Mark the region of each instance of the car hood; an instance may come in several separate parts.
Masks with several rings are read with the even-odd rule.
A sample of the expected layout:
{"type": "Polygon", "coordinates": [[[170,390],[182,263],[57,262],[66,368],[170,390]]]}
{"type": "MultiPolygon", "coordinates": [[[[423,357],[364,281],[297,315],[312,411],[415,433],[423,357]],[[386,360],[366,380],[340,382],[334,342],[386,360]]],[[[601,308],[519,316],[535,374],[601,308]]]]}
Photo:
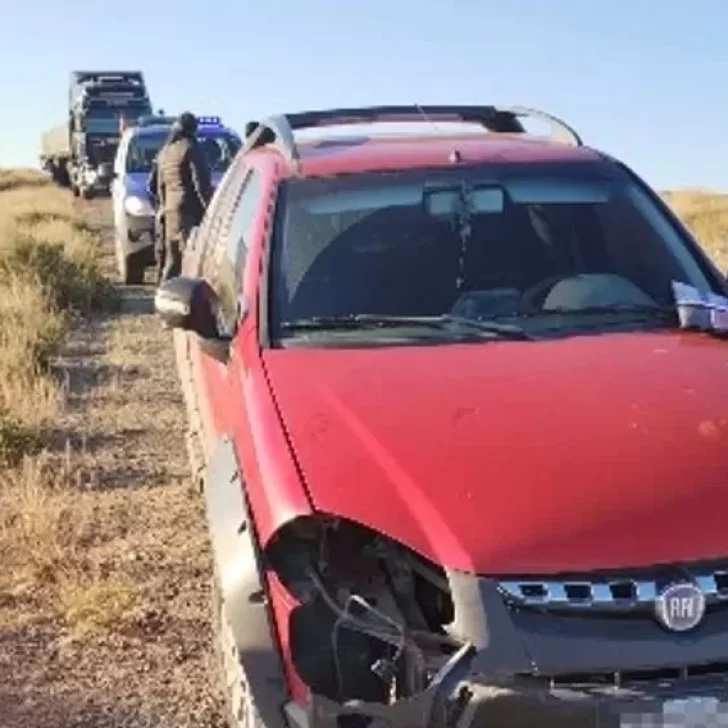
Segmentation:
{"type": "MultiPolygon", "coordinates": [[[[149,173],[128,173],[125,177],[125,184],[126,194],[132,196],[139,196],[148,199],[147,185],[149,178],[149,173]]],[[[211,181],[213,188],[217,187],[223,175],[219,172],[211,172],[211,181]]]]}
{"type": "Polygon", "coordinates": [[[314,508],[363,523],[400,541],[445,566],[485,574],[540,574],[684,561],[728,555],[728,344],[699,334],[670,332],[582,336],[544,342],[507,342],[365,349],[270,349],[264,356],[271,387],[314,508]]]}

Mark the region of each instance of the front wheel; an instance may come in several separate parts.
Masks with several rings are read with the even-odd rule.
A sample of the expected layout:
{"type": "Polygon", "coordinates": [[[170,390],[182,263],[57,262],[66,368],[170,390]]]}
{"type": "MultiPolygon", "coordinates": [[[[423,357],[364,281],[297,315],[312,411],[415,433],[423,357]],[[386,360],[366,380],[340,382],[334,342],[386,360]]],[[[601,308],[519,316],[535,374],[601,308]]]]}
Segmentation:
{"type": "Polygon", "coordinates": [[[122,252],[119,259],[119,272],[121,280],[124,285],[140,285],[144,283],[145,267],[144,262],[139,254],[131,253],[126,255],[122,252]]]}
{"type": "Polygon", "coordinates": [[[223,599],[215,579],[213,585],[213,615],[220,681],[226,705],[226,715],[230,728],[265,728],[255,705],[243,667],[240,661],[238,651],[223,599]]]}

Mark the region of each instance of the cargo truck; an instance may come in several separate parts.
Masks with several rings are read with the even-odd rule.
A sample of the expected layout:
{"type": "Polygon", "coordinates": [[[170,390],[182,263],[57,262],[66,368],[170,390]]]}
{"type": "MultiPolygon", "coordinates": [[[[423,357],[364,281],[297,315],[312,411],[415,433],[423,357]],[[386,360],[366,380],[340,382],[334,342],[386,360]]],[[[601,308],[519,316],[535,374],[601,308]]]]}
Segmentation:
{"type": "Polygon", "coordinates": [[[68,117],[66,122],[44,133],[41,138],[41,165],[59,185],[69,187],[75,195],[89,199],[99,192],[108,193],[112,175],[113,163],[121,134],[127,123],[132,123],[138,118],[153,112],[143,73],[139,71],[71,71],[68,92],[68,117]]]}

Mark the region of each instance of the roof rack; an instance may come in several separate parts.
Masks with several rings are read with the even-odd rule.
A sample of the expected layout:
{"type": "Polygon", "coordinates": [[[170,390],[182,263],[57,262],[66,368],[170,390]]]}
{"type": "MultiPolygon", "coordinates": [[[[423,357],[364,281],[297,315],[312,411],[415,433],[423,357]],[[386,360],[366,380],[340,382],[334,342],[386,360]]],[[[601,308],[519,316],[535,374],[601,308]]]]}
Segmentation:
{"type": "Polygon", "coordinates": [[[111,83],[130,83],[136,85],[145,85],[142,71],[116,70],[99,71],[77,70],[70,73],[70,83],[72,86],[76,84],[113,82],[111,83]]]}
{"type": "Polygon", "coordinates": [[[297,164],[300,158],[293,132],[317,127],[374,123],[405,122],[427,122],[450,121],[479,124],[492,133],[527,133],[520,119],[529,118],[546,122],[552,128],[548,139],[571,146],[583,146],[583,142],[575,130],[564,121],[544,111],[523,106],[487,105],[425,105],[412,104],[308,111],[269,117],[265,119],[247,122],[245,129],[245,151],[268,144],[275,144],[289,160],[297,164]]]}

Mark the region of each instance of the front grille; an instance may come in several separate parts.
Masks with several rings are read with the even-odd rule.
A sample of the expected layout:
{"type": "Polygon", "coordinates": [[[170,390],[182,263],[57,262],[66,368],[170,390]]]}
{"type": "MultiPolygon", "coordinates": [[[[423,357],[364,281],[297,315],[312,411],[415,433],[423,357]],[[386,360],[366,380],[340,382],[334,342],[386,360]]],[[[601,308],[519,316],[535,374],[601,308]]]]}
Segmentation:
{"type": "Polygon", "coordinates": [[[521,674],[519,677],[537,681],[551,688],[568,687],[624,687],[635,686],[640,683],[653,683],[670,682],[692,678],[725,677],[728,673],[728,662],[717,662],[716,663],[662,667],[658,668],[608,672],[573,673],[552,675],[521,674]]]}
{"type": "Polygon", "coordinates": [[[684,568],[672,570],[664,570],[658,575],[631,578],[622,574],[614,576],[595,576],[544,580],[522,579],[499,580],[498,585],[507,602],[513,605],[548,611],[564,610],[569,611],[583,610],[588,611],[631,612],[652,607],[662,589],[677,581],[691,581],[701,589],[709,606],[724,602],[728,603],[728,569],[723,563],[723,568],[684,568]]]}

